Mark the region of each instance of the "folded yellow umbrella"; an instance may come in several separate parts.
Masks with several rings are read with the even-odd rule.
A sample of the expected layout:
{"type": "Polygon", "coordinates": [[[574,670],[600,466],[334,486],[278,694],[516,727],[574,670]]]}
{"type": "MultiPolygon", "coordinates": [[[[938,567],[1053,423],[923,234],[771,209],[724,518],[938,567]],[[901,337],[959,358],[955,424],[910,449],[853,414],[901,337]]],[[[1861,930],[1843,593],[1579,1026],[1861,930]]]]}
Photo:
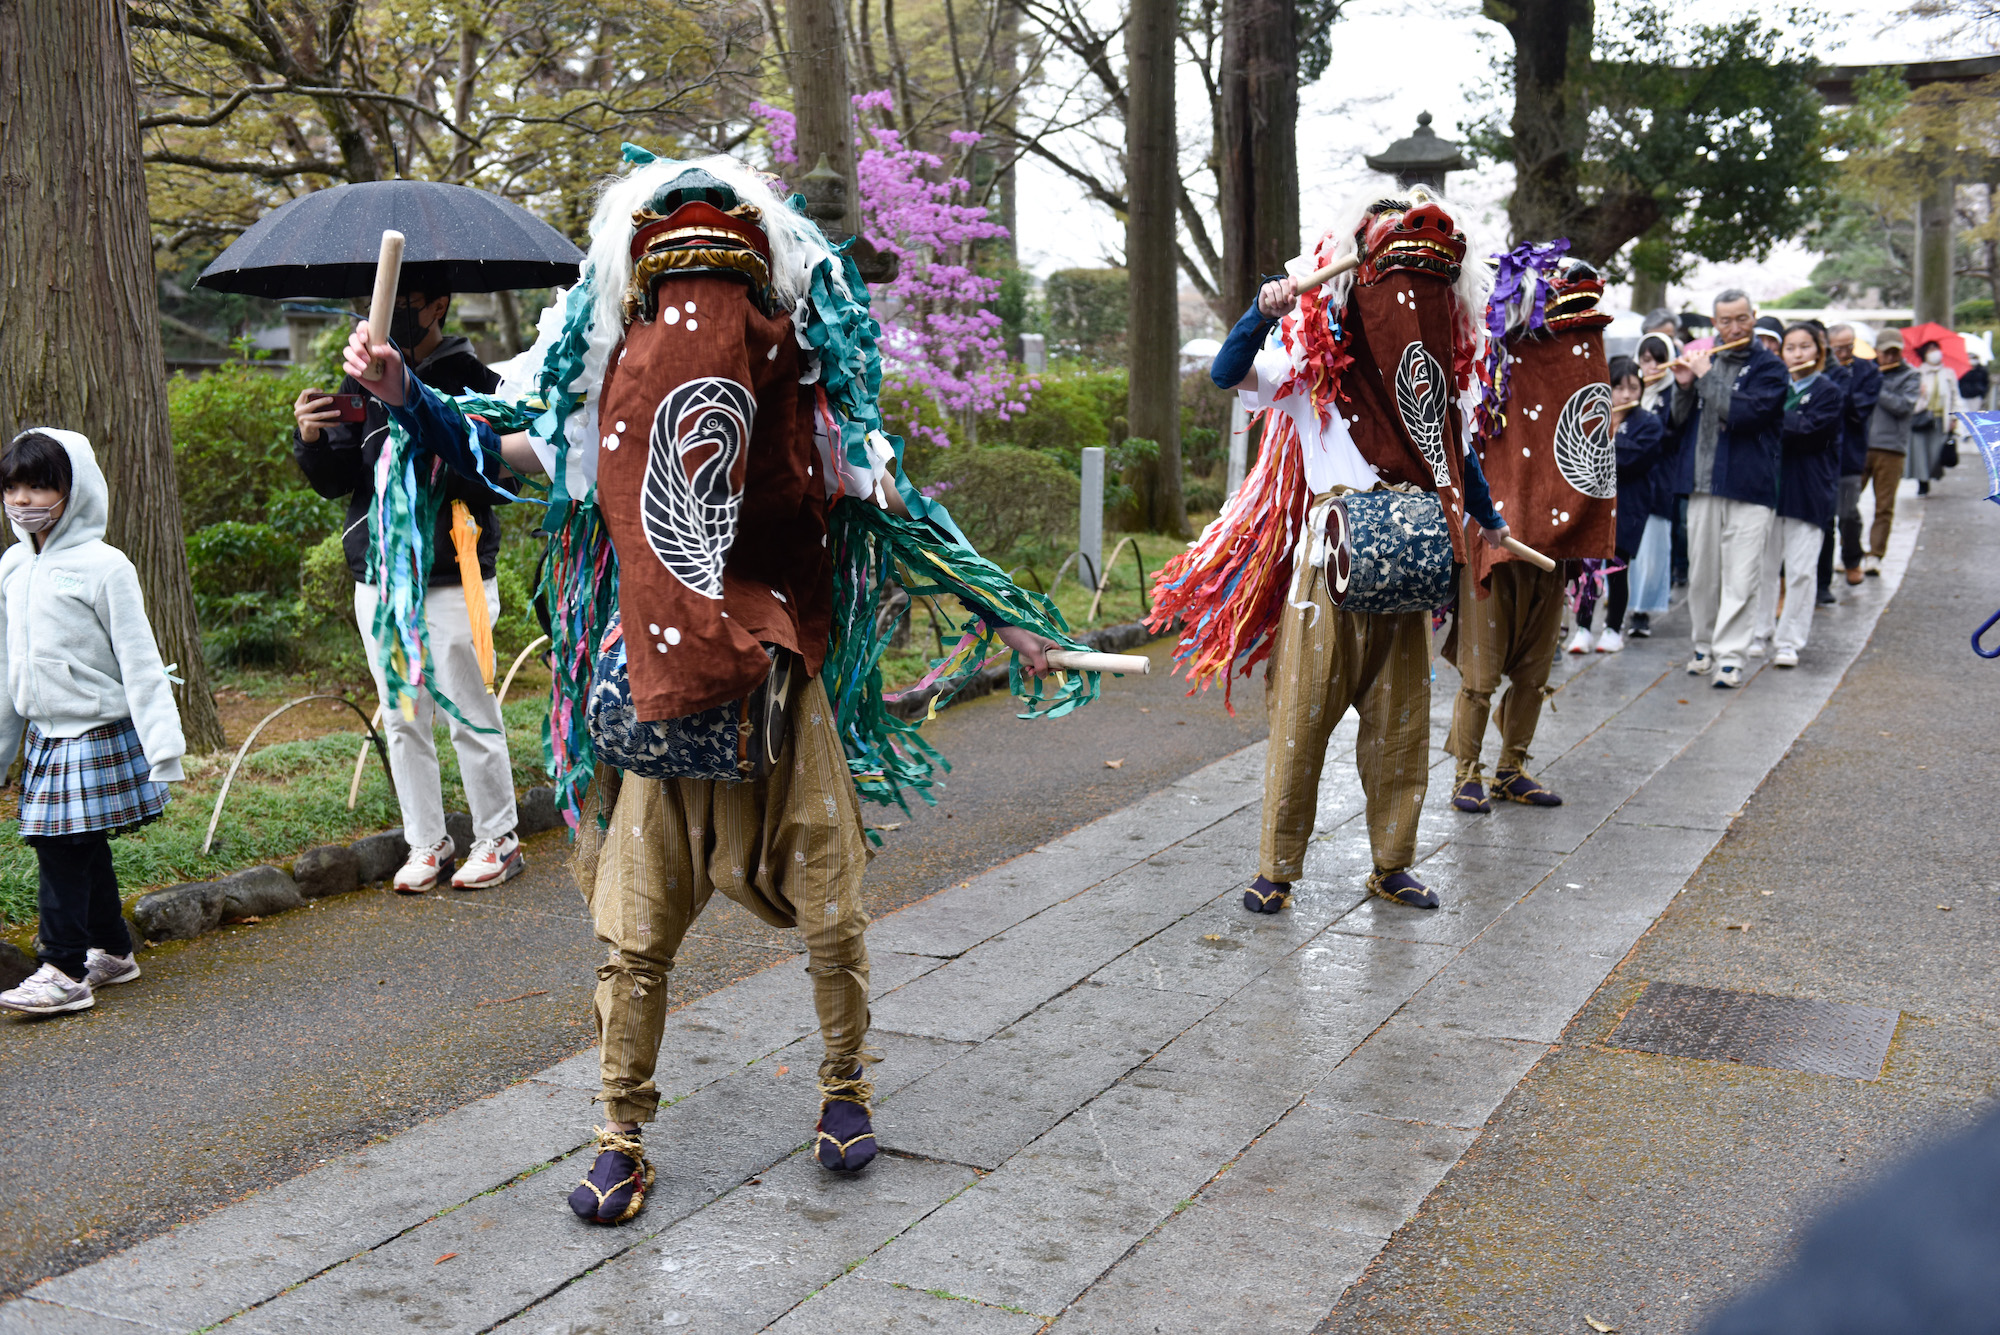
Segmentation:
{"type": "Polygon", "coordinates": [[[464,502],[453,499],[451,532],[467,606],[473,645],[485,688],[490,695],[495,691],[495,657],[490,612],[481,575],[477,548],[481,530],[464,502]]]}

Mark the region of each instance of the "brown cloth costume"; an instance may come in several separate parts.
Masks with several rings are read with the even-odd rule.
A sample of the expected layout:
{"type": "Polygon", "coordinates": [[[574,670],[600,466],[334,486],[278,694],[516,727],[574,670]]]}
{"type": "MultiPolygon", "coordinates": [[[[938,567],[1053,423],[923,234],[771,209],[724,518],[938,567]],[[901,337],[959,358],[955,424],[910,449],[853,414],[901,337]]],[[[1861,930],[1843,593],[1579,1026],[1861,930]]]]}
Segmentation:
{"type": "Polygon", "coordinates": [[[1450,656],[1462,677],[1445,749],[1458,760],[1458,781],[1477,776],[1494,693],[1504,675],[1509,685],[1499,707],[1501,742],[1497,770],[1520,770],[1528,758],[1561,633],[1565,593],[1564,560],[1611,558],[1616,534],[1616,459],[1610,428],[1610,393],[1601,332],[1610,319],[1596,308],[1603,286],[1589,267],[1565,258],[1550,279],[1546,329],[1510,331],[1506,339],[1510,370],[1501,432],[1479,442],[1479,456],[1496,507],[1516,538],[1560,563],[1547,573],[1505,552],[1475,543],[1460,579],[1458,615],[1450,656]]]}
{"type": "MultiPolygon", "coordinates": [[[[1335,610],[1318,571],[1295,571],[1310,590],[1310,610],[1288,604],[1280,621],[1268,683],[1272,692],[1259,863],[1264,879],[1282,884],[1300,880],[1313,827],[1328,739],[1350,705],[1361,716],[1356,752],[1376,877],[1412,866],[1429,762],[1431,613],[1373,614],[1335,610]]],[[[1364,218],[1359,247],[1365,257],[1341,315],[1349,330],[1335,411],[1345,418],[1354,446],[1385,483],[1440,494],[1457,559],[1464,560],[1462,431],[1455,390],[1460,367],[1467,365],[1454,289],[1465,242],[1440,204],[1427,199],[1408,207],[1398,204],[1364,218]],[[1397,246],[1414,235],[1435,236],[1434,251],[1414,257],[1397,246]]],[[[1322,319],[1309,296],[1300,325],[1322,319]]]]}
{"type": "Polygon", "coordinates": [[[869,855],[858,801],[819,672],[830,630],[829,488],[814,432],[817,390],[799,382],[805,368],[791,315],[767,299],[758,260],[769,252],[755,213],[683,202],[666,217],[637,213],[632,248],[637,265],[624,341],[608,363],[599,403],[598,499],[619,560],[619,598],[633,699],[641,720],[676,718],[748,695],[770,672],[766,643],[801,655],[806,671],[793,696],[787,732],[770,777],[741,783],[623,778],[600,766],[580,834],[575,869],[609,958],[598,970],[596,1011],[606,1115],[619,1123],[651,1121],[660,1097],[652,1078],[670,1001],[667,983],[682,936],[718,889],[776,928],[801,930],[825,1050],[819,1073],[822,1092],[867,1102],[868,960],[860,883],[869,855]],[[695,264],[658,265],[648,245],[656,235],[672,245],[699,247],[695,264]]]}

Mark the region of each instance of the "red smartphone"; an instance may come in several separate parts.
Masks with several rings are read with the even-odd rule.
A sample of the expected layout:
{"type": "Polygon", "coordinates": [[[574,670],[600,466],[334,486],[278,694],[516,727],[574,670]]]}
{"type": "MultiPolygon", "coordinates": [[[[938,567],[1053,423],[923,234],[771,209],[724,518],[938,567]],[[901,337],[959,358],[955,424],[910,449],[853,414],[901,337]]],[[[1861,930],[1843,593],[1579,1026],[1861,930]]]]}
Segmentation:
{"type": "Polygon", "coordinates": [[[339,413],[338,420],[345,423],[360,423],[366,420],[366,396],[358,394],[337,394],[331,396],[333,408],[339,413]]]}

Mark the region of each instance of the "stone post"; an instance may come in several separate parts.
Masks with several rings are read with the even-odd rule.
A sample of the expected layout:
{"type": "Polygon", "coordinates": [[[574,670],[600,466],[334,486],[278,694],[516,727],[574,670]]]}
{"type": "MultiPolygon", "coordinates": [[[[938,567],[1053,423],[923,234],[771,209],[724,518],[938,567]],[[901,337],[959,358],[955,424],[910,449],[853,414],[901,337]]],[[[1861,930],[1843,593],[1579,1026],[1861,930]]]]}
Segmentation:
{"type": "Polygon", "coordinates": [[[1093,590],[1102,583],[1105,452],[1104,447],[1088,447],[1082,450],[1078,549],[1082,555],[1081,564],[1088,564],[1086,576],[1093,590]]]}

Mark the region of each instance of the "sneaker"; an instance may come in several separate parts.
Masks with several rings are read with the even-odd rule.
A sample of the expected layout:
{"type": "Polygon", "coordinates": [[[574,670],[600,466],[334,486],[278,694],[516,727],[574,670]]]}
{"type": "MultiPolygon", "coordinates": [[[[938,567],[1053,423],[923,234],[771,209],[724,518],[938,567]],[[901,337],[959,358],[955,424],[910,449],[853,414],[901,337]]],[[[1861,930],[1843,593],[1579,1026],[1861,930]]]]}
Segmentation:
{"type": "Polygon", "coordinates": [[[1578,627],[1567,647],[1567,653],[1574,655],[1581,655],[1590,653],[1593,647],[1591,634],[1587,627],[1578,627]]]}
{"type": "Polygon", "coordinates": [[[407,861],[393,879],[393,888],[397,893],[422,894],[434,888],[440,876],[450,874],[456,851],[455,842],[448,833],[433,847],[411,849],[407,861]]]}
{"type": "Polygon", "coordinates": [[[1407,871],[1383,872],[1378,870],[1369,877],[1367,887],[1372,894],[1409,907],[1428,910],[1439,908],[1439,899],[1423,883],[1407,871]]]}
{"type": "Polygon", "coordinates": [[[567,1198],[574,1213],[587,1222],[606,1225],[623,1224],[639,1214],[656,1173],[646,1157],[639,1133],[621,1133],[606,1127],[597,1129],[595,1140],[597,1151],[590,1170],[567,1198]]]}
{"type": "Polygon", "coordinates": [[[1718,689],[1739,689],[1745,680],[1744,671],[1739,667],[1725,665],[1716,670],[1713,686],[1718,689]]]}
{"type": "Polygon", "coordinates": [[[1714,661],[1711,655],[1696,651],[1687,663],[1686,672],[1690,675],[1707,675],[1714,668],[1714,661]]]}
{"type": "Polygon", "coordinates": [[[1766,657],[1766,642],[1760,637],[1754,637],[1746,651],[1746,657],[1754,659],[1766,657]]]}
{"type": "Polygon", "coordinates": [[[1619,631],[1607,627],[1600,635],[1595,646],[1595,652],[1602,654],[1623,652],[1624,641],[1619,631]]]}
{"type": "Polygon", "coordinates": [[[1633,613],[1629,628],[1629,637],[1635,639],[1650,638],[1651,634],[1649,613],[1633,613]]]}
{"type": "Polygon", "coordinates": [[[134,955],[118,956],[94,947],[88,950],[86,957],[87,974],[84,982],[93,990],[105,986],[126,983],[137,979],[142,975],[134,955]]]}
{"type": "Polygon", "coordinates": [[[1870,577],[1880,577],[1880,558],[1874,554],[1864,555],[1862,567],[1862,575],[1870,577]]]}
{"type": "Polygon", "coordinates": [[[821,1115],[815,1129],[814,1156],[821,1166],[833,1171],[851,1173],[866,1167],[877,1155],[878,1147],[871,1121],[872,1084],[863,1078],[863,1069],[858,1067],[851,1078],[820,1083],[823,1097],[821,1115]]]}
{"type": "Polygon", "coordinates": [[[1250,912],[1264,914],[1275,914],[1287,906],[1290,899],[1290,884],[1271,881],[1259,874],[1244,892],[1243,905],[1250,912]]]}
{"type": "Polygon", "coordinates": [[[1779,648],[1775,653],[1773,659],[1773,665],[1778,668],[1794,668],[1798,665],[1799,657],[1797,651],[1789,648],[1779,648]]]}
{"type": "Polygon", "coordinates": [[[455,889],[478,890],[497,886],[520,874],[526,868],[517,836],[511,832],[499,838],[476,840],[469,855],[450,880],[455,889]]]}
{"type": "Polygon", "coordinates": [[[43,964],[38,970],[13,989],[0,993],[0,1008],[28,1014],[43,1015],[83,1010],[94,1007],[95,997],[88,983],[74,980],[53,965],[43,964]]]}

